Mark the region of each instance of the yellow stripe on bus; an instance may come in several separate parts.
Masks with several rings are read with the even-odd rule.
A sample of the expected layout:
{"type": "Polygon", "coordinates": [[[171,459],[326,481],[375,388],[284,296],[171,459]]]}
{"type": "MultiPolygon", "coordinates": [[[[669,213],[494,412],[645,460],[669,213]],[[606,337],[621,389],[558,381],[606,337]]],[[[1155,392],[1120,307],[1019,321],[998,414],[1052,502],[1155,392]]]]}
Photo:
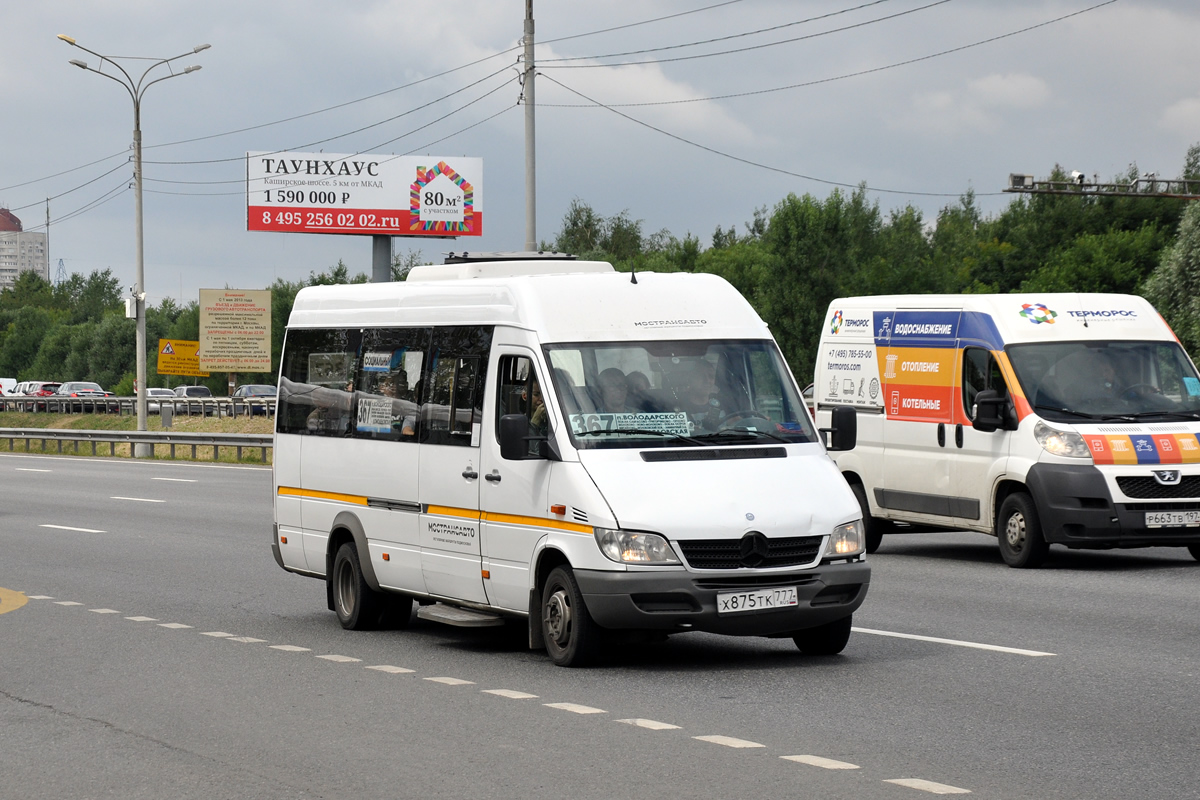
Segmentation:
{"type": "Polygon", "coordinates": [[[541,527],[547,527],[589,534],[593,534],[593,527],[559,520],[544,518],[494,513],[485,513],[483,517],[486,521],[530,526],[541,527]]]}
{"type": "Polygon", "coordinates": [[[328,500],[364,506],[368,504],[368,497],[341,493],[312,490],[280,486],[277,493],[282,496],[296,496],[304,498],[328,500]]]}
{"type": "Polygon", "coordinates": [[[474,520],[479,520],[481,516],[479,510],[473,510],[453,507],[439,506],[430,504],[427,508],[426,513],[444,516],[450,516],[474,520]]]}

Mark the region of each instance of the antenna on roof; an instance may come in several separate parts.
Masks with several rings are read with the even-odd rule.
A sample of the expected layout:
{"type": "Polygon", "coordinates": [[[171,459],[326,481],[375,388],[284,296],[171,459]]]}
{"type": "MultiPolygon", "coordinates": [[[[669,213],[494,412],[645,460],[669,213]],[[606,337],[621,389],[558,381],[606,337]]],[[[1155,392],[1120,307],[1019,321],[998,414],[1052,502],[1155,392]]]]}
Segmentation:
{"type": "Polygon", "coordinates": [[[636,273],[636,262],[631,262],[631,283],[637,284],[636,273]]]}

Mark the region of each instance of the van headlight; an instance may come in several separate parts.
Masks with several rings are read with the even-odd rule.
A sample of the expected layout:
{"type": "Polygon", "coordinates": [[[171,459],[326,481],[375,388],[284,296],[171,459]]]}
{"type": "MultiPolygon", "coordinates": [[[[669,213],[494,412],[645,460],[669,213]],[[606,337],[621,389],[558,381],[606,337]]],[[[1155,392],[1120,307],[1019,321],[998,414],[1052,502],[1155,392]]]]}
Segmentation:
{"type": "Polygon", "coordinates": [[[665,537],[653,533],[629,531],[617,529],[594,528],[595,539],[602,553],[611,560],[620,563],[653,564],[676,564],[680,563],[665,537]]]}
{"type": "Polygon", "coordinates": [[[1078,433],[1056,430],[1040,421],[1035,425],[1033,432],[1036,440],[1049,454],[1071,458],[1091,458],[1091,451],[1087,444],[1078,433]]]}
{"type": "Polygon", "coordinates": [[[865,538],[863,521],[859,520],[841,525],[834,529],[827,543],[823,557],[828,558],[837,558],[857,555],[863,551],[865,538]]]}

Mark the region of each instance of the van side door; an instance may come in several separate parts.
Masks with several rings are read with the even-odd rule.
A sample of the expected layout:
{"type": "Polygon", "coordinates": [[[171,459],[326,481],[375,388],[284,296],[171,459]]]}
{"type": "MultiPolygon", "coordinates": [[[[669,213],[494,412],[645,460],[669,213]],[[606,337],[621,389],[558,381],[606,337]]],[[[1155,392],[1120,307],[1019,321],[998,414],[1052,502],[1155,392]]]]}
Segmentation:
{"type": "Polygon", "coordinates": [[[956,496],[955,515],[963,527],[992,531],[991,500],[994,483],[1006,470],[1011,432],[1003,429],[990,432],[975,430],[971,423],[977,412],[973,398],[981,391],[992,390],[1009,397],[1007,382],[995,355],[984,343],[965,339],[960,342],[962,350],[960,373],[961,389],[955,405],[956,422],[953,441],[947,443],[948,455],[954,460],[953,489],[956,496]]]}

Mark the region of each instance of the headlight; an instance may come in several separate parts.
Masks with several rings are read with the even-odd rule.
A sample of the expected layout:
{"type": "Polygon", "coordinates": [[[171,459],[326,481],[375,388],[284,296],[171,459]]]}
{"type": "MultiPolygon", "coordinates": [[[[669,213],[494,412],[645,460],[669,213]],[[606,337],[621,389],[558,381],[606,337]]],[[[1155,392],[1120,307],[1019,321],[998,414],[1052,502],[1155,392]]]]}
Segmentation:
{"type": "Polygon", "coordinates": [[[603,554],[611,560],[620,563],[661,564],[678,564],[679,562],[666,539],[658,534],[599,528],[595,528],[594,532],[596,541],[603,554]]]}
{"type": "Polygon", "coordinates": [[[1061,431],[1056,430],[1039,421],[1034,427],[1034,435],[1037,442],[1049,453],[1053,455],[1071,458],[1091,458],[1091,451],[1087,444],[1078,433],[1061,431]]]}
{"type": "Polygon", "coordinates": [[[828,558],[846,557],[858,554],[864,550],[864,526],[860,519],[855,521],[836,527],[829,539],[823,557],[828,558]]]}

